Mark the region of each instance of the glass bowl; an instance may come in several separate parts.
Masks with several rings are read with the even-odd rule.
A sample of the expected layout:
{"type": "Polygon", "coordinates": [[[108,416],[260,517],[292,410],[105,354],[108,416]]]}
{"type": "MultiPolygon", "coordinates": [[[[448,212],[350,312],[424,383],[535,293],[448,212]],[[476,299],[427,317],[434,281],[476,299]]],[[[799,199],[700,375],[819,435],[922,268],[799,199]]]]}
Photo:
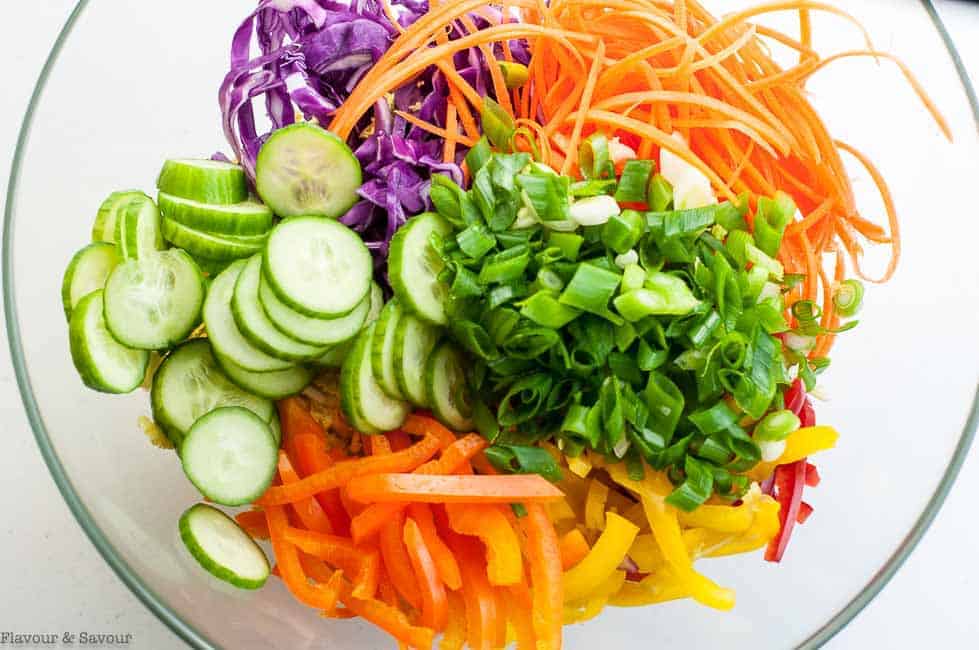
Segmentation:
{"type": "MultiPolygon", "coordinates": [[[[876,595],[916,546],[950,489],[976,429],[976,372],[979,367],[979,278],[974,247],[979,235],[972,208],[977,162],[975,96],[935,12],[926,2],[847,1],[846,8],[865,22],[879,47],[904,57],[919,74],[948,118],[957,141],[947,144],[893,66],[858,59],[840,63],[811,80],[811,96],[834,132],[879,162],[903,214],[904,258],[892,283],[869,290],[860,327],[840,338],[822,386],[833,400],[817,405],[818,418],[843,432],[838,448],[818,458],[823,483],[808,494],[816,514],[797,532],[781,565],[765,563],[759,554],[700,563],[707,575],[738,592],[735,611],[722,614],[685,601],[637,610],[611,609],[594,621],[567,629],[568,647],[623,647],[641,639],[651,647],[683,641],[688,647],[764,648],[817,647],[838,631],[876,595]]],[[[223,589],[188,558],[177,536],[177,516],[199,498],[171,454],[151,447],[136,425],[150,407],[145,393],[113,398],[85,390],[72,368],[59,293],[61,273],[73,252],[88,240],[95,208],[109,191],[137,186],[149,190],[164,157],[207,155],[224,147],[216,98],[233,29],[254,4],[248,0],[144,2],[82,0],[72,13],[47,62],[26,116],[9,189],[3,244],[4,297],[11,349],[20,389],[37,441],[65,500],[104,558],[132,590],[163,622],[194,647],[392,647],[385,635],[363,623],[328,621],[294,602],[277,579],[255,594],[223,589]]],[[[824,52],[860,47],[859,32],[834,18],[816,17],[816,45],[824,52]]],[[[856,188],[869,214],[878,208],[867,178],[856,173],[856,188]]]]}

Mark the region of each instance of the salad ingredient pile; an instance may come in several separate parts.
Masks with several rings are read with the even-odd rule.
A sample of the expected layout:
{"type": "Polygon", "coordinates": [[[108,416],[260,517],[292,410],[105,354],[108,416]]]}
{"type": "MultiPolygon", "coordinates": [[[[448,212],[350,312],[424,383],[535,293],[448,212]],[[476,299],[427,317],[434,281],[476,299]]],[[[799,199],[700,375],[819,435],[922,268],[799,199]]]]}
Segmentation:
{"type": "Polygon", "coordinates": [[[806,96],[805,80],[842,57],[871,56],[895,62],[947,137],[948,126],[906,66],[871,46],[822,58],[813,47],[813,11],[856,23],[843,10],[807,0],[765,4],[717,19],[696,1],[597,0],[328,3],[320,0],[262,0],[236,31],[219,99],[232,156],[166,160],[158,177],[156,199],[138,190],[114,191],[98,209],[91,241],[68,264],[62,292],[72,358],[85,385],[110,394],[149,388],[155,443],[174,448],[186,476],[205,498],[180,517],[179,536],[203,569],[240,589],[258,589],[274,573],[299,602],[332,619],[363,618],[412,648],[560,648],[563,626],[593,619],[607,607],[638,607],[687,597],[720,611],[735,607],[734,593],[701,573],[697,560],[765,549],[765,560],[781,562],[794,530],[814,512],[803,496],[821,480],[809,457],[836,445],[837,430],[817,423],[811,396],[836,335],[853,327],[863,298],[862,240],[888,245],[892,254],[880,281],[892,275],[900,253],[899,227],[888,187],[869,159],[833,137],[806,96]],[[867,171],[887,209],[886,228],[860,214],[842,154],[867,171]],[[798,37],[756,23],[773,10],[797,13],[798,37]],[[258,133],[255,102],[264,104],[272,129],[258,133]],[[786,62],[771,55],[771,42],[794,52],[786,62]]]}

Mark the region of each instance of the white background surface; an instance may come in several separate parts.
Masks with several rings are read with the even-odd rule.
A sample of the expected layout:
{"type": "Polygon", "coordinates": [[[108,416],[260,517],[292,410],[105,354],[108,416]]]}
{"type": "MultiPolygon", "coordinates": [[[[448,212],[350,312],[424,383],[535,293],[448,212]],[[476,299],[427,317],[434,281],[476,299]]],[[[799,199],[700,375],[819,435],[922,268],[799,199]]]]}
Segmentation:
{"type": "MultiPolygon", "coordinates": [[[[57,633],[60,637],[64,632],[133,633],[133,648],[180,648],[182,643],[137,601],[108,568],[72,517],[44,466],[23,412],[10,363],[5,334],[0,336],[0,431],[5,439],[0,452],[0,585],[0,632],[57,633]]],[[[979,569],[972,551],[979,547],[979,523],[973,495],[979,493],[979,464],[976,449],[934,526],[909,561],[879,598],[829,645],[834,648],[917,648],[929,644],[950,648],[979,647],[979,619],[974,612],[979,569]]],[[[20,122],[42,62],[73,4],[70,0],[40,0],[18,4],[0,20],[0,61],[6,70],[0,97],[0,201],[1,205],[20,122]]],[[[974,78],[979,77],[979,6],[945,0],[938,5],[974,78]]],[[[846,539],[841,539],[841,552],[845,552],[846,539]]]]}

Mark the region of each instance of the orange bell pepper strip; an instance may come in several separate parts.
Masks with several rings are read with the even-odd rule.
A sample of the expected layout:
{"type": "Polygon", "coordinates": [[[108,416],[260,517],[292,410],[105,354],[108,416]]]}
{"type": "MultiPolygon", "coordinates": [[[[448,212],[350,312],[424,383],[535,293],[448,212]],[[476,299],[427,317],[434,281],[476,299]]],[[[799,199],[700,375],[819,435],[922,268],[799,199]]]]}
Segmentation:
{"type": "MultiPolygon", "coordinates": [[[[365,503],[384,502],[465,503],[500,503],[507,504],[515,502],[534,503],[553,501],[565,496],[560,490],[541,476],[535,474],[486,476],[476,475],[432,475],[397,473],[379,473],[357,476],[348,482],[347,487],[352,498],[365,503]]],[[[284,488],[270,488],[263,498],[263,502],[273,490],[284,488]]]]}
{"type": "Polygon", "coordinates": [[[478,537],[485,545],[488,578],[491,585],[511,585],[519,583],[523,575],[523,559],[518,536],[498,506],[477,504],[462,504],[448,503],[446,509],[450,526],[457,533],[478,537]]]}
{"type": "MultiPolygon", "coordinates": [[[[333,533],[332,524],[317,500],[313,498],[307,498],[291,504],[292,509],[304,527],[322,533],[333,533]]],[[[293,467],[285,451],[280,450],[279,455],[278,472],[283,484],[289,484],[298,482],[300,478],[293,467]]]]}
{"type": "Polygon", "coordinates": [[[590,550],[590,546],[584,536],[579,529],[575,528],[570,531],[560,538],[559,545],[563,570],[567,570],[580,562],[587,555],[590,550]]]}
{"type": "Polygon", "coordinates": [[[559,650],[562,645],[563,603],[563,588],[561,559],[557,535],[544,507],[536,503],[524,503],[528,514],[519,520],[527,541],[526,552],[530,569],[533,592],[533,627],[539,650],[559,650]]]}
{"type": "MultiPolygon", "coordinates": [[[[444,450],[440,458],[429,461],[416,469],[414,473],[437,475],[458,473],[472,457],[487,446],[487,441],[477,434],[470,434],[459,439],[444,450]]],[[[379,530],[383,525],[404,508],[404,503],[374,503],[359,513],[351,522],[350,530],[355,542],[361,543],[379,530]]]]}
{"type": "Polygon", "coordinates": [[[535,650],[536,644],[534,633],[532,614],[533,610],[533,597],[530,590],[525,582],[521,582],[506,588],[507,615],[514,628],[518,650],[535,650]]]}
{"type": "Polygon", "coordinates": [[[495,647],[497,608],[496,598],[492,587],[488,582],[485,562],[482,551],[475,540],[457,535],[453,535],[450,540],[450,546],[453,550],[459,563],[463,582],[462,592],[465,605],[467,628],[467,643],[472,650],[491,650],[495,647]]]}
{"type": "Polygon", "coordinates": [[[410,414],[401,428],[400,431],[419,436],[433,435],[439,438],[443,450],[452,445],[457,439],[456,435],[435,419],[418,414],[410,414]]]}
{"type": "MultiPolygon", "coordinates": [[[[327,450],[325,433],[320,424],[316,421],[298,398],[293,397],[278,401],[278,409],[283,432],[283,445],[297,473],[303,477],[320,472],[334,465],[335,461],[327,450]]],[[[340,502],[338,493],[334,490],[322,492],[314,496],[329,519],[334,531],[342,535],[349,534],[349,520],[340,502]]]]}
{"type": "Polygon", "coordinates": [[[458,590],[461,586],[461,577],[457,561],[451,551],[439,535],[435,524],[431,509],[427,504],[409,504],[408,509],[408,514],[417,524],[427,547],[438,570],[439,575],[445,586],[452,590],[458,590]]]}
{"type": "MultiPolygon", "coordinates": [[[[401,451],[411,446],[411,442],[410,438],[404,431],[396,430],[385,434],[386,439],[388,442],[390,450],[395,451],[401,451]]],[[[421,436],[425,434],[417,434],[421,436]]]]}
{"type": "Polygon", "coordinates": [[[376,599],[358,599],[349,594],[343,593],[343,603],[350,611],[390,634],[396,639],[410,647],[420,650],[430,649],[434,641],[434,631],[427,628],[413,625],[406,614],[396,607],[376,599]]]}
{"type": "MultiPolygon", "coordinates": [[[[392,453],[393,448],[388,437],[384,435],[374,435],[368,437],[368,441],[369,451],[371,455],[384,455],[392,453]]],[[[405,447],[406,449],[410,444],[405,447]]]]}
{"type": "Polygon", "coordinates": [[[343,573],[338,570],[327,584],[310,584],[300,562],[297,548],[284,539],[284,532],[288,527],[288,520],[285,510],[280,506],[270,506],[265,509],[272,544],[280,576],[290,591],[300,602],[320,610],[332,611],[335,607],[341,591],[343,573]]]}
{"type": "Polygon", "coordinates": [[[422,607],[420,620],[423,625],[438,631],[444,630],[447,624],[448,612],[448,604],[445,588],[438,574],[438,570],[426,545],[419,526],[414,519],[408,518],[405,522],[403,533],[403,538],[414,573],[421,592],[422,607]]]}
{"type": "Polygon", "coordinates": [[[283,531],[284,539],[306,553],[320,559],[341,570],[353,580],[354,596],[360,598],[371,598],[376,593],[380,571],[380,558],[376,550],[357,547],[347,539],[333,535],[289,527],[283,531]]]}
{"type": "Polygon", "coordinates": [[[406,602],[418,611],[422,608],[421,593],[411,566],[411,562],[403,540],[404,514],[399,512],[381,528],[378,538],[379,548],[386,572],[397,591],[406,602]]]}
{"type": "Polygon", "coordinates": [[[322,471],[308,476],[296,483],[270,487],[256,503],[263,506],[290,503],[348,484],[352,479],[373,474],[393,472],[407,472],[416,468],[432,457],[438,450],[438,439],[430,434],[406,450],[386,455],[365,457],[353,460],[342,461],[322,471]]]}
{"type": "Polygon", "coordinates": [[[447,595],[449,612],[447,625],[439,645],[439,650],[462,650],[466,642],[466,610],[461,594],[449,591],[447,595]]]}
{"type": "Polygon", "coordinates": [[[254,509],[237,513],[234,518],[238,524],[248,535],[254,539],[268,540],[270,535],[265,514],[262,510],[254,509]]]}

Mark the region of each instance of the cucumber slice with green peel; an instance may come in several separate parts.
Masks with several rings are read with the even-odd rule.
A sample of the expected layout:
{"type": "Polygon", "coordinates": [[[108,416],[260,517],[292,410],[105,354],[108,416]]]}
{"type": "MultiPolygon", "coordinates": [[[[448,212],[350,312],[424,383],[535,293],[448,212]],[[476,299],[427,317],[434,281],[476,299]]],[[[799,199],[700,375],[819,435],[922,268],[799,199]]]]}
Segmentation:
{"type": "Polygon", "coordinates": [[[313,372],[303,367],[297,366],[284,370],[262,373],[257,373],[243,369],[228,358],[215,354],[219,365],[231,381],[244,390],[267,399],[278,400],[300,393],[312,380],[313,372]]]}
{"type": "Polygon", "coordinates": [[[203,273],[207,274],[211,278],[215,277],[226,269],[234,260],[215,260],[194,256],[194,259],[203,273]]]}
{"type": "Polygon", "coordinates": [[[375,380],[371,365],[371,351],[376,324],[373,324],[360,334],[343,363],[340,380],[341,409],[348,422],[363,433],[373,434],[396,429],[403,424],[410,410],[409,403],[390,398],[375,380]]]}
{"type": "Polygon", "coordinates": [[[399,387],[408,400],[418,407],[426,408],[430,407],[430,399],[425,378],[426,363],[441,337],[440,329],[423,321],[411,314],[405,313],[398,323],[395,335],[394,354],[394,363],[395,373],[399,387]]]}
{"type": "Polygon", "coordinates": [[[132,198],[120,209],[120,213],[116,221],[116,231],[115,240],[124,259],[137,259],[151,255],[163,250],[165,246],[161,232],[161,216],[156,204],[147,196],[141,194],[132,198]]]}
{"type": "Polygon", "coordinates": [[[252,538],[231,518],[216,508],[203,503],[194,505],[185,512],[179,520],[180,537],[193,558],[207,571],[216,577],[236,587],[244,589],[257,589],[263,586],[271,572],[270,564],[265,554],[252,538]]]}
{"type": "Polygon", "coordinates": [[[128,348],[116,341],[106,328],[103,316],[103,290],[96,290],[83,297],[73,309],[69,325],[69,338],[72,360],[84,384],[95,391],[118,394],[128,393],[141,386],[149,361],[149,351],[128,348]]]}
{"type": "Polygon", "coordinates": [[[297,217],[282,222],[272,230],[265,249],[264,270],[269,286],[287,306],[305,315],[328,319],[341,317],[352,311],[368,293],[373,278],[373,268],[369,251],[357,233],[337,221],[315,217],[297,217]]]}
{"type": "Polygon", "coordinates": [[[112,271],[105,285],[105,321],[112,335],[121,343],[130,347],[151,350],[166,349],[184,340],[199,323],[206,292],[204,279],[198,267],[187,253],[177,248],[124,262],[112,271]]]}
{"type": "Polygon", "coordinates": [[[104,242],[94,242],[78,251],[72,258],[64,274],[62,286],[62,297],[66,318],[70,318],[72,310],[83,297],[96,290],[103,289],[109,274],[121,261],[118,250],[115,245],[104,242]]]}
{"type": "Polygon", "coordinates": [[[403,400],[407,397],[402,393],[395,374],[395,353],[396,329],[402,317],[403,313],[397,300],[391,300],[384,307],[376,325],[372,343],[371,356],[372,371],[377,382],[388,396],[397,400],[403,400]]]}
{"type": "MultiPolygon", "coordinates": [[[[323,356],[313,361],[313,365],[330,368],[340,368],[353,346],[356,339],[351,339],[331,347],[323,356]]],[[[384,303],[383,293],[378,283],[373,283],[370,295],[370,307],[364,324],[361,331],[377,321],[384,303]]]]}
{"type": "Polygon", "coordinates": [[[231,163],[220,161],[196,159],[172,159],[165,162],[157,181],[157,186],[160,191],[174,196],[198,202],[223,205],[244,202],[248,197],[248,188],[245,173],[241,167],[231,163]]]}
{"type": "Polygon", "coordinates": [[[193,256],[214,260],[231,260],[249,257],[261,251],[266,243],[267,235],[243,236],[217,235],[193,229],[168,218],[163,218],[162,223],[162,231],[164,238],[175,246],[184,249],[193,256]]]}
{"type": "Polygon", "coordinates": [[[213,279],[204,305],[203,317],[209,339],[216,352],[233,361],[240,367],[253,372],[269,372],[289,369],[293,364],[269,355],[252,345],[239,330],[234,318],[231,305],[235,286],[241,272],[247,263],[244,259],[231,264],[213,279]]]}
{"type": "Polygon", "coordinates": [[[268,318],[259,301],[259,287],[261,280],[262,255],[255,255],[247,261],[237,280],[232,300],[232,312],[239,330],[252,344],[268,354],[280,359],[297,362],[316,358],[325,353],[325,346],[311,346],[300,342],[282,333],[268,318]]]}
{"type": "Polygon", "coordinates": [[[282,435],[281,426],[277,412],[273,411],[273,414],[269,421],[269,426],[275,443],[277,447],[281,446],[282,435]]]}
{"type": "Polygon", "coordinates": [[[278,460],[278,447],[275,443],[267,418],[262,419],[249,410],[238,406],[218,407],[204,415],[193,424],[180,447],[180,457],[185,474],[200,492],[214,503],[231,506],[251,503],[261,496],[270,484],[275,473],[278,460]]]}
{"type": "Polygon", "coordinates": [[[391,241],[388,263],[389,276],[392,288],[404,308],[426,321],[436,325],[443,325],[447,323],[445,307],[448,297],[448,287],[437,278],[444,266],[442,261],[429,242],[432,235],[444,236],[451,232],[451,225],[436,213],[424,213],[411,219],[397,231],[391,241]]]}
{"type": "Polygon", "coordinates": [[[147,197],[143,192],[136,190],[115,191],[105,199],[98,210],[92,232],[92,240],[112,243],[116,243],[116,224],[122,208],[134,197],[147,197]]]}
{"type": "Polygon", "coordinates": [[[370,295],[364,297],[359,305],[346,315],[335,319],[320,319],[307,316],[294,310],[280,300],[263,276],[259,289],[259,300],[266,314],[277,329],[292,338],[311,345],[324,346],[332,346],[351,339],[362,329],[371,305],[370,295]]]}
{"type": "Polygon", "coordinates": [[[433,351],[427,360],[425,375],[432,411],[441,422],[450,428],[460,432],[471,431],[473,427],[472,418],[472,403],[466,378],[463,357],[457,348],[450,341],[443,341],[433,351]]]}
{"type": "Polygon", "coordinates": [[[244,407],[266,422],[275,415],[274,405],[270,400],[241,389],[231,381],[218,364],[208,338],[201,338],[187,341],[169,354],[155,373],[150,393],[153,418],[161,427],[178,449],[187,433],[199,418],[219,407],[230,406],[244,407]]]}
{"type": "Polygon", "coordinates": [[[273,215],[268,207],[256,201],[248,201],[226,205],[207,204],[160,192],[158,196],[158,203],[160,211],[164,217],[193,229],[210,233],[236,236],[265,234],[272,227],[273,215]]]}
{"type": "Polygon", "coordinates": [[[341,217],[359,200],[357,192],[363,182],[360,163],[346,143],[335,135],[310,122],[299,122],[273,132],[259,152],[256,162],[256,189],[262,200],[280,217],[304,216],[341,217]]]}

